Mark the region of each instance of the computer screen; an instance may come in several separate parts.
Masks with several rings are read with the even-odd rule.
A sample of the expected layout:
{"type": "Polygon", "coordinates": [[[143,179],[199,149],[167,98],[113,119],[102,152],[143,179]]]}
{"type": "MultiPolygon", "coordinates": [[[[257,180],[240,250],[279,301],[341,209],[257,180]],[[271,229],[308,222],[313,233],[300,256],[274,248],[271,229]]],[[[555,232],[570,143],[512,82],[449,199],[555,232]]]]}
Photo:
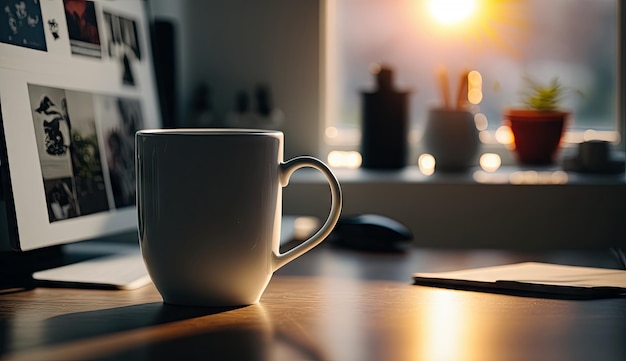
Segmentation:
{"type": "Polygon", "coordinates": [[[25,251],[83,240],[136,229],[134,149],[134,132],[143,128],[155,128],[161,125],[151,56],[149,27],[143,0],[112,1],[58,0],[50,1],[28,0],[0,0],[0,164],[2,183],[2,197],[0,207],[0,251],[25,251]]]}

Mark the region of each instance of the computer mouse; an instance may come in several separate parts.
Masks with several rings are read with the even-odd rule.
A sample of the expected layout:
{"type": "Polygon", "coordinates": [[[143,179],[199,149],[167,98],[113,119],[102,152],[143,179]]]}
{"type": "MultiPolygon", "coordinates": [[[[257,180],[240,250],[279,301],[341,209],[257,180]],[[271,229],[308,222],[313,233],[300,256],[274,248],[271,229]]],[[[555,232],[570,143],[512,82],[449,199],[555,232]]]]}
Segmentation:
{"type": "Polygon", "coordinates": [[[356,215],[342,216],[329,236],[329,242],[336,246],[357,250],[376,252],[403,252],[408,249],[413,239],[413,235],[409,228],[394,219],[381,215],[375,214],[360,214],[356,215]]]}

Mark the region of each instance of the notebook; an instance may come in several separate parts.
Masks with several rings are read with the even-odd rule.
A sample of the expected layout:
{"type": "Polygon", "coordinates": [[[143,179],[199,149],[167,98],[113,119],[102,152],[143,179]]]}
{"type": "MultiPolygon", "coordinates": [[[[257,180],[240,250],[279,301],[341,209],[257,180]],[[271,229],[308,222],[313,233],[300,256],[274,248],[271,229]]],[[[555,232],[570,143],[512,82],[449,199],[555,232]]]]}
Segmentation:
{"type": "Polygon", "coordinates": [[[626,270],[620,270],[529,262],[521,263],[456,271],[432,273],[413,273],[414,284],[423,285],[469,289],[481,291],[520,291],[539,295],[546,294],[569,296],[585,298],[618,297],[626,295],[626,270]]]}

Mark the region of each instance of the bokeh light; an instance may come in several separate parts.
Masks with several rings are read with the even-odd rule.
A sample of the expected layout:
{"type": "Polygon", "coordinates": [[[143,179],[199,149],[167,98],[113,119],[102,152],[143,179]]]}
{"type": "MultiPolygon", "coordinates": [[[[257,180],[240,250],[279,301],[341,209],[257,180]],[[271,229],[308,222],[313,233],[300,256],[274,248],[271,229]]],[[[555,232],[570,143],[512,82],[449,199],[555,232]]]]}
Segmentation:
{"type": "Polygon", "coordinates": [[[360,167],[362,163],[362,157],[360,153],[355,151],[331,151],[328,156],[327,160],[329,165],[336,168],[348,168],[355,169],[360,167]]]}
{"type": "Polygon", "coordinates": [[[434,173],[435,169],[436,162],[434,157],[433,155],[424,153],[426,154],[421,154],[418,158],[418,166],[420,171],[425,175],[431,175],[434,173]]]}
{"type": "Polygon", "coordinates": [[[480,165],[483,170],[487,172],[494,172],[500,168],[502,162],[500,156],[494,153],[485,153],[480,157],[479,162],[480,165]]]}

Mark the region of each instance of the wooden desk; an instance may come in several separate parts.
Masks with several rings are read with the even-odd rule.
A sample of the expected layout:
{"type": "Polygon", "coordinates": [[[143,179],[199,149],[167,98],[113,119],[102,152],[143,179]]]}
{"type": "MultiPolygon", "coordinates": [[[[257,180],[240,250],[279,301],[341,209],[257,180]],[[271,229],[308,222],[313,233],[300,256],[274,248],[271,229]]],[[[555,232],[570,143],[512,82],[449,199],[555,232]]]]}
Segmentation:
{"type": "Polygon", "coordinates": [[[336,250],[323,245],[277,272],[259,304],[235,309],[210,309],[179,307],[162,304],[160,296],[151,285],[134,291],[120,291],[44,288],[0,294],[0,359],[47,360],[93,359],[98,360],[124,359],[309,360],[619,360],[626,360],[626,298],[580,301],[536,298],[432,288],[412,285],[410,279],[411,272],[435,271],[527,261],[546,261],[617,268],[609,252],[550,252],[538,254],[489,251],[432,251],[416,249],[405,255],[378,255],[336,250]]]}

